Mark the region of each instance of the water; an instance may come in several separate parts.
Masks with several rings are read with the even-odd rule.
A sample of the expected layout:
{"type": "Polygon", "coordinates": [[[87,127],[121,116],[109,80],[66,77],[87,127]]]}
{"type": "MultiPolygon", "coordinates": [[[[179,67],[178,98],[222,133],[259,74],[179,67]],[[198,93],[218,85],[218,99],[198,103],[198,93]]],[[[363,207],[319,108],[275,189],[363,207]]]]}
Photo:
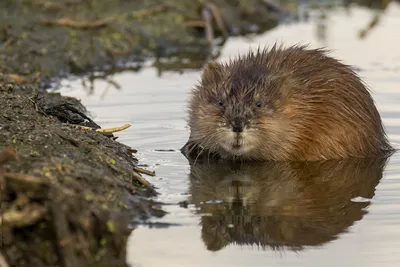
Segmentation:
{"type": "MultiPolygon", "coordinates": [[[[212,166],[197,170],[192,178],[189,177],[190,167],[187,160],[177,151],[186,142],[189,133],[185,121],[185,110],[190,88],[199,78],[199,72],[193,71],[182,74],[165,73],[159,78],[155,69],[147,68],[138,73],[125,72],[115,75],[112,79],[121,85],[121,89],[106,89],[108,85],[105,81],[95,81],[93,95],[84,90],[79,81],[65,81],[62,93],[80,98],[102,127],[111,127],[131,123],[132,127],[118,134],[120,141],[137,149],[140,162],[157,173],[157,177],[145,177],[158,188],[160,201],[171,204],[163,207],[170,213],[158,221],[179,224],[166,228],[152,229],[142,226],[134,230],[129,240],[127,261],[133,266],[344,266],[398,266],[400,241],[400,154],[394,154],[383,170],[378,163],[355,165],[339,168],[328,166],[310,166],[305,169],[317,177],[312,183],[301,178],[305,175],[300,166],[275,166],[272,171],[264,166],[264,171],[270,171],[269,179],[263,179],[250,167],[241,169],[235,175],[225,170],[228,166],[212,166]],[[191,203],[185,208],[177,204],[182,201],[191,203]],[[290,248],[280,248],[281,244],[287,244],[290,248]],[[340,180],[334,180],[339,176],[349,178],[340,180]],[[258,242],[259,246],[245,245],[258,242]],[[288,172],[295,178],[288,179],[288,172]],[[241,200],[235,199],[240,194],[241,200]]],[[[388,9],[378,25],[364,40],[358,40],[358,32],[368,24],[373,15],[371,11],[360,8],[352,8],[350,13],[340,10],[328,14],[326,40],[318,38],[318,27],[314,21],[280,26],[264,35],[251,38],[231,38],[223,49],[222,61],[259,44],[272,45],[276,40],[285,44],[308,43],[313,47],[326,45],[333,50],[331,54],[358,68],[359,74],[373,89],[373,95],[392,143],[398,149],[400,142],[400,30],[400,6],[393,4],[388,9]]]]}

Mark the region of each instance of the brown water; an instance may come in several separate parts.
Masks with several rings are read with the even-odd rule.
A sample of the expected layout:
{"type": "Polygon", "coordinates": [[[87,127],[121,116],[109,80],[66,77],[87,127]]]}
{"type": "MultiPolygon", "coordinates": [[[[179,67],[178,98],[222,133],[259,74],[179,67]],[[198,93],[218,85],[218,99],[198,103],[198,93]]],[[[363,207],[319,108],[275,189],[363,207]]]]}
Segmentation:
{"type": "MultiPolygon", "coordinates": [[[[62,93],[79,97],[102,127],[111,127],[129,123],[133,126],[118,134],[120,141],[139,150],[138,156],[141,162],[157,172],[157,176],[147,179],[157,187],[160,194],[158,200],[169,204],[163,208],[170,213],[157,222],[177,224],[166,228],[152,228],[141,226],[134,230],[129,241],[127,262],[134,266],[367,266],[400,266],[400,154],[393,155],[384,167],[384,162],[352,162],[344,164],[274,165],[217,166],[206,163],[197,165],[191,171],[188,161],[180,154],[179,149],[186,141],[189,133],[185,123],[185,110],[189,89],[199,79],[199,72],[165,73],[159,78],[155,69],[147,68],[138,73],[127,72],[115,75],[112,79],[121,85],[121,90],[107,89],[109,85],[103,81],[95,81],[93,95],[82,89],[80,81],[65,81],[62,93]],[[176,204],[183,201],[190,203],[186,208],[176,204]]],[[[259,45],[270,45],[277,40],[285,44],[310,43],[313,48],[325,45],[332,50],[333,55],[358,68],[359,74],[370,86],[393,145],[399,149],[400,136],[400,5],[391,5],[379,24],[363,41],[358,39],[358,31],[366,26],[373,15],[370,11],[354,7],[350,13],[339,10],[328,14],[326,40],[318,39],[316,23],[312,21],[280,26],[266,34],[249,39],[243,38],[231,38],[223,50],[223,60],[259,45]]]]}

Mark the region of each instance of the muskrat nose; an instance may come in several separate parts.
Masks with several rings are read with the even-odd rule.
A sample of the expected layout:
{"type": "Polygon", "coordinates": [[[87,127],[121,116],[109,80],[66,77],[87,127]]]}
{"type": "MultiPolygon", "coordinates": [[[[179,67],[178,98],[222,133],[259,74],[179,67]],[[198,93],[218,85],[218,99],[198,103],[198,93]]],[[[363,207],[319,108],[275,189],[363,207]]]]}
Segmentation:
{"type": "Polygon", "coordinates": [[[232,131],[236,133],[244,132],[243,131],[244,127],[244,123],[243,120],[239,119],[234,119],[232,122],[232,131]]]}

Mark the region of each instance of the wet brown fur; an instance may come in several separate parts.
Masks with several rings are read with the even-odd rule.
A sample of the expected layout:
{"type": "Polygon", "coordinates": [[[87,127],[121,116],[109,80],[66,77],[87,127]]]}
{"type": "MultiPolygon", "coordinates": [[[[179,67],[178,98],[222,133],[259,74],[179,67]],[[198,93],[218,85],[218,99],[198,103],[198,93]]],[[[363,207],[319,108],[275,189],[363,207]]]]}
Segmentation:
{"type": "Polygon", "coordinates": [[[188,121],[191,133],[188,143],[202,150],[215,153],[225,159],[258,160],[305,160],[309,161],[346,158],[353,157],[362,158],[386,155],[393,150],[388,142],[382,122],[373,100],[366,86],[350,67],[327,55],[327,51],[322,49],[309,49],[305,46],[293,46],[286,48],[275,45],[270,49],[258,50],[225,63],[210,62],[205,68],[199,84],[193,88],[189,104],[189,116],[188,121]],[[222,143],[229,139],[231,123],[236,117],[245,122],[247,136],[243,142],[255,145],[248,153],[234,154],[221,147],[222,143]],[[262,107],[255,107],[261,101],[262,107]],[[223,107],[218,105],[223,101],[223,107]]]}

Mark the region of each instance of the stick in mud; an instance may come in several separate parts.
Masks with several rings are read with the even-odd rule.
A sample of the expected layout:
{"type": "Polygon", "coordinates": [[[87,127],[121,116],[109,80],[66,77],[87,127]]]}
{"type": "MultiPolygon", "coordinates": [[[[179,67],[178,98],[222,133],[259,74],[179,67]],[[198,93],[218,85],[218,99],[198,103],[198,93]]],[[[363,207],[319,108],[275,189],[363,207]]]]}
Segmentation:
{"type": "Polygon", "coordinates": [[[145,174],[151,176],[155,176],[155,174],[156,176],[155,171],[152,171],[148,170],[138,167],[134,167],[134,170],[140,173],[145,174]]]}
{"type": "Polygon", "coordinates": [[[43,24],[48,25],[56,25],[67,26],[72,28],[81,29],[87,29],[98,28],[106,26],[115,20],[115,17],[109,17],[102,19],[91,21],[77,21],[70,18],[64,17],[66,18],[62,18],[55,20],[46,20],[42,21],[43,24]]]}
{"type": "Polygon", "coordinates": [[[139,182],[143,185],[148,188],[152,188],[152,185],[145,179],[137,173],[133,171],[132,172],[132,176],[138,180],[138,182],[139,182]]]}
{"type": "Polygon", "coordinates": [[[92,129],[94,128],[78,125],[66,124],[69,126],[74,127],[72,128],[77,128],[85,130],[92,130],[101,133],[112,133],[121,131],[126,129],[130,127],[131,126],[130,124],[126,124],[119,127],[108,128],[104,129],[92,129]]]}

